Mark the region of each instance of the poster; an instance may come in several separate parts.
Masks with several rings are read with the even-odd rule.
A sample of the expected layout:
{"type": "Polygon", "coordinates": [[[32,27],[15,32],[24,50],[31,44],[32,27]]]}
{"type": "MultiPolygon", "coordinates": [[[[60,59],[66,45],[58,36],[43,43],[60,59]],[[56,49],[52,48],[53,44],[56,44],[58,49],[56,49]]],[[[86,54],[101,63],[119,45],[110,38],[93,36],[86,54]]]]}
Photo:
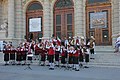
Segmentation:
{"type": "Polygon", "coordinates": [[[90,13],[90,28],[107,28],[107,12],[98,12],[96,13],[90,13]]]}
{"type": "Polygon", "coordinates": [[[41,28],[42,24],[41,26],[42,21],[41,18],[33,18],[29,19],[29,32],[36,32],[41,31],[41,28]]]}

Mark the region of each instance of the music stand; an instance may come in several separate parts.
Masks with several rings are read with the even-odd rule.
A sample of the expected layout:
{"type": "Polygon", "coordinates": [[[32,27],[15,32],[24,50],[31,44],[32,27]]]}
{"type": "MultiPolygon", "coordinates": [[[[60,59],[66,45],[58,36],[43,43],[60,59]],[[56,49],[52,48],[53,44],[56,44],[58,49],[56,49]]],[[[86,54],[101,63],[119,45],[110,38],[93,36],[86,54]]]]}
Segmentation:
{"type": "MultiPolygon", "coordinates": [[[[30,60],[28,61],[32,60],[33,54],[28,54],[27,56],[27,60],[30,60]]],[[[29,69],[32,70],[31,66],[30,68],[30,63],[27,63],[27,67],[23,70],[29,69]]]]}

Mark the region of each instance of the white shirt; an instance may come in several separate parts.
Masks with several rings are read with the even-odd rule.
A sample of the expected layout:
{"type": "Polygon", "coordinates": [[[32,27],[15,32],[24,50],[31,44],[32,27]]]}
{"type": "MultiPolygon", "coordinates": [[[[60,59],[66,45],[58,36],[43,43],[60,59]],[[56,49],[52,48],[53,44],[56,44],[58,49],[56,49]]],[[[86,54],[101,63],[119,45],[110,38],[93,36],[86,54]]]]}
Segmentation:
{"type": "Polygon", "coordinates": [[[120,44],[120,35],[117,39],[116,43],[119,44],[120,44]]]}

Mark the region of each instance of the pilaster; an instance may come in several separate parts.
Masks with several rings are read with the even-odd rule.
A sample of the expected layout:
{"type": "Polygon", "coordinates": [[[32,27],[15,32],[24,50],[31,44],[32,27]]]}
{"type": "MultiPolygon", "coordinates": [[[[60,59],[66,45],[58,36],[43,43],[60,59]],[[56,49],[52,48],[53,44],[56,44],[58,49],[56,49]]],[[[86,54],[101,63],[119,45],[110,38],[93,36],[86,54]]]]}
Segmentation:
{"type": "Polygon", "coordinates": [[[14,34],[15,31],[14,30],[15,26],[14,28],[15,23],[13,22],[15,22],[14,17],[14,11],[15,13],[14,6],[14,0],[8,0],[8,38],[14,38],[15,36],[14,37],[15,32],[14,34]]]}

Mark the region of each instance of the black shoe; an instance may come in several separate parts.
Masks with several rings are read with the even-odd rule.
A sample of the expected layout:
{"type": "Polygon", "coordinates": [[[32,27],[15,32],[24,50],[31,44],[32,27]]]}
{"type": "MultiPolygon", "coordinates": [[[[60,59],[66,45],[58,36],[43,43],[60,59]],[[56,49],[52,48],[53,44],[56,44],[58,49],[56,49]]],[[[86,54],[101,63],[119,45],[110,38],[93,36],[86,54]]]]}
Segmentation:
{"type": "Polygon", "coordinates": [[[41,64],[41,66],[46,66],[43,64],[41,64]]]}
{"type": "Polygon", "coordinates": [[[49,68],[49,70],[54,70],[54,68],[49,68]]]}
{"type": "Polygon", "coordinates": [[[49,66],[51,65],[47,65],[45,66],[49,66]]]}
{"type": "Polygon", "coordinates": [[[5,64],[5,66],[8,65],[10,64],[5,64]]]}
{"type": "Polygon", "coordinates": [[[24,64],[26,63],[22,64],[22,66],[26,65],[24,64]]]}
{"type": "Polygon", "coordinates": [[[75,69],[75,71],[79,71],[79,69],[75,69]]]}
{"type": "Polygon", "coordinates": [[[84,65],[82,64],[78,65],[81,67],[84,65]]]}
{"type": "Polygon", "coordinates": [[[63,65],[60,67],[65,68],[65,66],[63,65]]]}
{"type": "Polygon", "coordinates": [[[54,65],[57,67],[59,67],[59,65],[54,65]]]}
{"type": "Polygon", "coordinates": [[[14,65],[16,64],[11,64],[14,65]]]}
{"type": "Polygon", "coordinates": [[[88,66],[84,66],[84,68],[90,68],[88,66]]]}

